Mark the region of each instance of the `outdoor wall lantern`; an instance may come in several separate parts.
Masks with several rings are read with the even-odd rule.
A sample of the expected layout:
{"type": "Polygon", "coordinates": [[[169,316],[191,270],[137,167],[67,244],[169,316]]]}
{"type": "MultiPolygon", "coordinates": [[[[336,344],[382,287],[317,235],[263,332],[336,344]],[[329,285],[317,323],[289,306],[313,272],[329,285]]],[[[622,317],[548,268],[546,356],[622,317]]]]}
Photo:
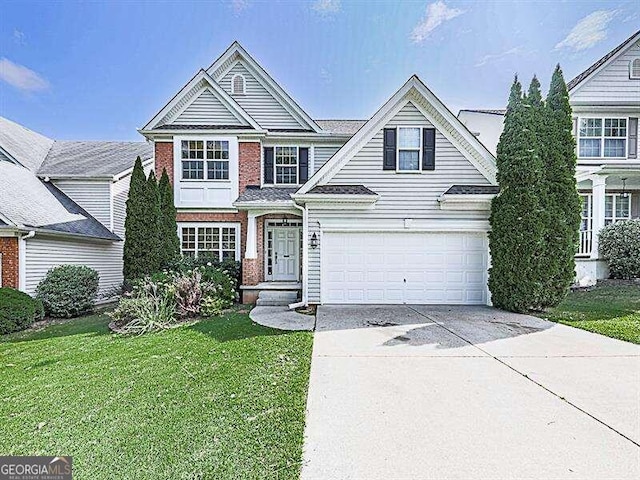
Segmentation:
{"type": "Polygon", "coordinates": [[[628,193],[626,190],[626,182],[627,178],[621,178],[622,182],[622,196],[623,198],[627,198],[628,197],[628,193]]]}
{"type": "Polygon", "coordinates": [[[317,233],[313,233],[311,237],[310,244],[310,245],[312,249],[316,249],[318,246],[318,238],[316,234],[317,233]]]}

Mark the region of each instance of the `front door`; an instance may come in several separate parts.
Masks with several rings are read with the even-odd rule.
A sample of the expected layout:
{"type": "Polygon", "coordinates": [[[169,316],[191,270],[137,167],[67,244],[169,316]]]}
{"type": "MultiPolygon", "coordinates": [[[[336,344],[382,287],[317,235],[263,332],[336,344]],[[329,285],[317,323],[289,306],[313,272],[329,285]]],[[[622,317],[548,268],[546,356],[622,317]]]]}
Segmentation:
{"type": "Polygon", "coordinates": [[[272,281],[297,281],[299,277],[299,227],[272,227],[273,240],[272,263],[272,281]]]}

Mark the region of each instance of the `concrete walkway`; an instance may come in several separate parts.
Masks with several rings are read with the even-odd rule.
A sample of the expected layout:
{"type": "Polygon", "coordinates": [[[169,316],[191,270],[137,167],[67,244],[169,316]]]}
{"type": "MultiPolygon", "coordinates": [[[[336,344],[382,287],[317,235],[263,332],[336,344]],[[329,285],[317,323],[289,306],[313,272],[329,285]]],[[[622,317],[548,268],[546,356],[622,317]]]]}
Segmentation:
{"type": "Polygon", "coordinates": [[[640,346],[523,315],[509,314],[485,307],[386,306],[382,307],[326,306],[318,309],[308,402],[302,479],[614,479],[640,479],[640,346]]]}
{"type": "Polygon", "coordinates": [[[249,315],[252,321],[261,325],[276,329],[293,331],[302,330],[306,330],[310,331],[314,329],[315,321],[315,315],[310,315],[302,314],[290,309],[286,306],[257,306],[252,309],[249,315]]]}

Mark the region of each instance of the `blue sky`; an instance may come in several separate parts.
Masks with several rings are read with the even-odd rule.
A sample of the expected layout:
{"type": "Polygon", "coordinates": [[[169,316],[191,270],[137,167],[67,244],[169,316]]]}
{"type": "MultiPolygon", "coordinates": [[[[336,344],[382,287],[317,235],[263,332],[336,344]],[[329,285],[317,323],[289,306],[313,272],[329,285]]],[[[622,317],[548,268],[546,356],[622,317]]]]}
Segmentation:
{"type": "Polygon", "coordinates": [[[536,72],[545,89],[555,63],[561,63],[567,81],[640,28],[637,1],[466,2],[449,0],[388,2],[335,0],[289,1],[234,0],[215,2],[28,2],[4,1],[0,18],[0,114],[56,139],[142,140],[137,131],[202,67],[207,68],[236,38],[313,118],[367,118],[415,72],[456,114],[459,108],[500,107],[505,104],[513,74],[517,72],[526,84],[536,72]]]}

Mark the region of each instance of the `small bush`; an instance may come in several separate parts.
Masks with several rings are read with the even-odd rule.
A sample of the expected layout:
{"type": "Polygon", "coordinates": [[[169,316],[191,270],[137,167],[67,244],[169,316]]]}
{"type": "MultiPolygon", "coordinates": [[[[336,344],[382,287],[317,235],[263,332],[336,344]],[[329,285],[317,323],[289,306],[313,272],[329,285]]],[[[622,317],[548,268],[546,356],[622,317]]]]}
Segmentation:
{"type": "Polygon", "coordinates": [[[78,316],[93,309],[98,287],[99,277],[96,271],[86,266],[76,265],[62,265],[49,270],[46,276],[39,284],[36,291],[36,297],[41,300],[48,315],[59,318],[68,318],[78,316]]]}
{"type": "Polygon", "coordinates": [[[0,288],[0,334],[5,334],[22,330],[32,325],[34,321],[42,319],[44,315],[44,311],[41,302],[20,291],[10,288],[0,288]]]}
{"type": "Polygon", "coordinates": [[[600,232],[599,241],[599,251],[603,258],[608,261],[609,270],[611,278],[628,279],[640,277],[640,219],[617,222],[606,227],[600,232]]]}
{"type": "Polygon", "coordinates": [[[170,293],[149,282],[146,288],[138,292],[138,296],[134,297],[122,298],[115,310],[108,315],[113,319],[121,333],[130,334],[140,334],[165,329],[175,325],[175,303],[170,293]]]}
{"type": "Polygon", "coordinates": [[[170,263],[167,268],[168,271],[179,272],[186,272],[202,266],[208,270],[215,269],[227,273],[234,281],[234,289],[238,288],[242,282],[241,262],[229,259],[221,261],[212,261],[211,259],[203,258],[183,257],[170,263]]]}

